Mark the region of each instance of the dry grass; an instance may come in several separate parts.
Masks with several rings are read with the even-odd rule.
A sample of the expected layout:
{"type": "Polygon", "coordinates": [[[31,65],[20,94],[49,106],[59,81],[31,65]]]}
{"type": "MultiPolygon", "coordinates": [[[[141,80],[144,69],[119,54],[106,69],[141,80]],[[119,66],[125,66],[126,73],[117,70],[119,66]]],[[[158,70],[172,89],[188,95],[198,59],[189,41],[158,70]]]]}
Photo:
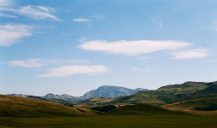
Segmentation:
{"type": "Polygon", "coordinates": [[[51,102],[34,99],[28,98],[18,97],[14,96],[0,95],[0,116],[16,116],[21,117],[30,116],[34,117],[48,116],[62,115],[69,116],[79,116],[86,115],[74,108],[65,106],[60,104],[51,102]]]}
{"type": "Polygon", "coordinates": [[[196,107],[204,107],[211,104],[216,104],[217,102],[217,98],[207,98],[205,99],[199,99],[189,100],[185,101],[177,102],[170,104],[163,105],[160,107],[162,107],[169,110],[176,111],[181,111],[195,114],[204,115],[217,115],[217,110],[213,111],[200,111],[193,109],[196,107]]]}

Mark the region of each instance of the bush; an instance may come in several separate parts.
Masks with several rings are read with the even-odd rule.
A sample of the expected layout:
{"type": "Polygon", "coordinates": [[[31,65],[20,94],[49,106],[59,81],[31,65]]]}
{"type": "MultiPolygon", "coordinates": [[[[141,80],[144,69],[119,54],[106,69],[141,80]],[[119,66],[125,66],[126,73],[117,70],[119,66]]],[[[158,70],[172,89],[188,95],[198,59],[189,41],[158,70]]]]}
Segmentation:
{"type": "Polygon", "coordinates": [[[112,110],[116,108],[115,105],[105,105],[107,106],[94,107],[93,106],[92,110],[96,110],[102,112],[107,112],[112,110]]]}
{"type": "Polygon", "coordinates": [[[195,110],[204,111],[212,111],[217,110],[217,104],[212,104],[206,107],[198,107],[194,108],[195,110]]]}

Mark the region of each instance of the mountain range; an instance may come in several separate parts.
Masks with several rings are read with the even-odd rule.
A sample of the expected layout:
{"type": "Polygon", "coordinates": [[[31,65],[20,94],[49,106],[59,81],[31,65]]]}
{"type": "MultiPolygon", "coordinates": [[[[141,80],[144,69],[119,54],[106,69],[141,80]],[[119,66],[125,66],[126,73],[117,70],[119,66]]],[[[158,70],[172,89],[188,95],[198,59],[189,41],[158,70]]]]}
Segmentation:
{"type": "Polygon", "coordinates": [[[147,89],[138,88],[136,89],[131,89],[123,87],[117,86],[105,85],[97,88],[97,89],[86,92],[83,96],[77,97],[66,94],[58,95],[51,93],[47,94],[44,96],[36,96],[20,94],[9,94],[9,95],[22,97],[26,97],[38,99],[45,99],[50,101],[51,99],[52,101],[56,100],[56,102],[60,102],[61,100],[72,101],[78,101],[94,97],[102,97],[109,98],[121,96],[125,96],[132,95],[140,91],[147,90],[147,89]]]}

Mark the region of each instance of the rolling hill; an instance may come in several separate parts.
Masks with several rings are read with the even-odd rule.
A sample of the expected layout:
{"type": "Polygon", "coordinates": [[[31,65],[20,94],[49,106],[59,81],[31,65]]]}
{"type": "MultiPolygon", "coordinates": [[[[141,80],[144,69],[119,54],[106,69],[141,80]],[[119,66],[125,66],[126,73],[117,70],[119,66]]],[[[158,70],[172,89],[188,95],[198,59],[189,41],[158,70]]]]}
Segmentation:
{"type": "MultiPolygon", "coordinates": [[[[171,103],[189,98],[191,97],[198,92],[208,89],[211,90],[208,88],[216,85],[216,82],[205,83],[203,82],[186,82],[182,84],[168,85],[159,88],[159,89],[151,91],[141,91],[131,96],[127,97],[122,97],[126,100],[124,101],[133,102],[152,101],[158,101],[162,103],[171,103]]],[[[217,92],[213,91],[214,94],[217,94],[215,93],[217,92]]],[[[207,92],[210,93],[212,92],[207,92]]],[[[117,99],[120,100],[122,99],[117,99]]]]}
{"type": "Polygon", "coordinates": [[[85,114],[76,109],[72,107],[68,107],[61,104],[45,101],[36,99],[21,97],[4,95],[0,95],[0,116],[13,117],[38,117],[57,116],[84,116],[85,114]]]}
{"type": "Polygon", "coordinates": [[[208,97],[212,96],[213,97],[217,97],[217,82],[211,82],[213,83],[209,83],[209,87],[206,88],[202,90],[196,92],[191,95],[190,98],[196,98],[208,96],[208,97]]]}

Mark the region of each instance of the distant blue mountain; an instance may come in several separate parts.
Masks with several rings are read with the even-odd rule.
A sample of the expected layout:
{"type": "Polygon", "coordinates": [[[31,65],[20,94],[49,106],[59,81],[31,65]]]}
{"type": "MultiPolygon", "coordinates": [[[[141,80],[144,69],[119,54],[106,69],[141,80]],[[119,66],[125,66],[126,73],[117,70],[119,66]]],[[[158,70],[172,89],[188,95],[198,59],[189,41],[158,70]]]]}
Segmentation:
{"type": "Polygon", "coordinates": [[[139,91],[146,90],[148,89],[143,89],[139,88],[135,89],[131,89],[123,87],[116,86],[112,86],[104,85],[105,86],[100,86],[100,87],[94,90],[92,90],[83,95],[84,100],[85,99],[93,97],[103,97],[108,98],[122,96],[126,96],[134,94],[138,92],[139,91]]]}
{"type": "Polygon", "coordinates": [[[26,97],[38,99],[51,100],[57,99],[59,101],[61,100],[76,101],[82,100],[93,97],[103,97],[108,98],[122,96],[126,96],[131,95],[143,90],[148,90],[146,89],[139,88],[135,89],[131,89],[123,87],[115,86],[111,86],[103,85],[105,86],[100,86],[100,87],[94,90],[92,90],[86,93],[82,96],[78,97],[76,97],[69,95],[65,94],[61,95],[58,95],[50,93],[44,96],[34,96],[30,95],[16,94],[8,94],[10,95],[22,97],[26,97]]]}

